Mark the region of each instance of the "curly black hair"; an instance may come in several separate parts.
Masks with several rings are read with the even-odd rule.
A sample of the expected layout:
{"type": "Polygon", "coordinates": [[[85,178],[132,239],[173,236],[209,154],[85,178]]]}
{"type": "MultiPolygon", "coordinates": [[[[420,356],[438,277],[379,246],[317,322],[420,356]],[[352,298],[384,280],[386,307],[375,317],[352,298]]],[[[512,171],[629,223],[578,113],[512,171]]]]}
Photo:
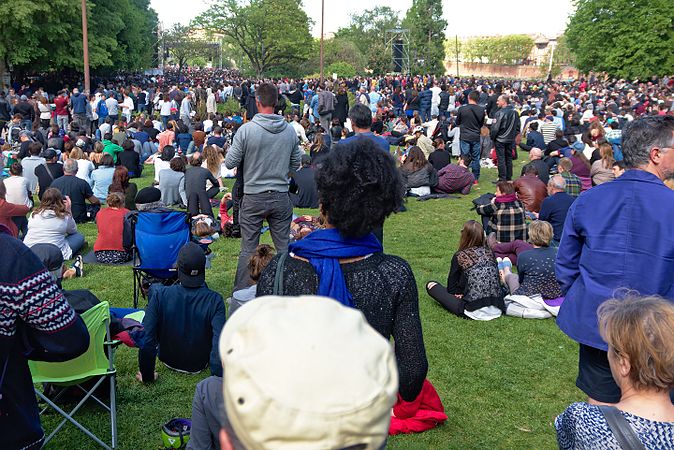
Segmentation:
{"type": "Polygon", "coordinates": [[[316,183],[323,212],[327,217],[328,221],[346,237],[358,238],[366,235],[376,228],[382,226],[386,217],[399,209],[403,202],[404,186],[392,156],[384,152],[368,137],[359,137],[342,143],[327,155],[316,174],[316,183]]]}

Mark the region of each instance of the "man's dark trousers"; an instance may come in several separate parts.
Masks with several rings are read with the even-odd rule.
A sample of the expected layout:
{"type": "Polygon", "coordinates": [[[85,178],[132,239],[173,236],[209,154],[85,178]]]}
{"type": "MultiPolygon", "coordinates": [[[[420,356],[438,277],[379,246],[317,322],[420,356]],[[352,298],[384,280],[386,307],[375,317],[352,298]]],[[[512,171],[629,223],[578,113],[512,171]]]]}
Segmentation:
{"type": "Polygon", "coordinates": [[[512,142],[504,143],[496,141],[495,144],[495,148],[498,161],[498,181],[512,181],[512,159],[513,144],[512,142]]]}

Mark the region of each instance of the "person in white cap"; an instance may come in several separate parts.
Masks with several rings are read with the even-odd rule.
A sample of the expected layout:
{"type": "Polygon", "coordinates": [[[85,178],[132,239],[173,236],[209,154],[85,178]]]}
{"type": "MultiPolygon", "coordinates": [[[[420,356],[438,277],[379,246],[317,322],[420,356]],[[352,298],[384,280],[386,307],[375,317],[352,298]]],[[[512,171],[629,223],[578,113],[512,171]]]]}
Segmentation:
{"type": "Polygon", "coordinates": [[[417,126],[414,130],[414,134],[417,140],[417,145],[423,152],[427,159],[434,150],[433,143],[431,139],[426,135],[425,130],[422,126],[417,126]]]}
{"type": "MultiPolygon", "coordinates": [[[[211,429],[220,421],[223,427],[219,437],[222,450],[257,449],[342,449],[346,448],[379,449],[385,445],[398,387],[398,377],[396,363],[390,343],[369,325],[361,312],[325,297],[314,296],[288,297],[266,296],[243,305],[228,321],[221,334],[219,345],[225,379],[211,377],[198,385],[193,406],[193,426],[188,449],[216,448],[208,432],[204,432],[204,410],[201,406],[200,386],[222,382],[225,413],[220,409],[218,420],[211,420],[211,429]]],[[[209,398],[212,405],[217,395],[209,398]]]]}

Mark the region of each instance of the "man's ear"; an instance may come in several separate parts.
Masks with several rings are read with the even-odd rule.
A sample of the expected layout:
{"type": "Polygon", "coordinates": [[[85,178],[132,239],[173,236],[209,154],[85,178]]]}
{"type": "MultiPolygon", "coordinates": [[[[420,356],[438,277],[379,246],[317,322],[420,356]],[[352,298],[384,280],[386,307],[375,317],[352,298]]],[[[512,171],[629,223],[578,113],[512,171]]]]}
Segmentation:
{"type": "Polygon", "coordinates": [[[224,429],[220,429],[220,436],[219,434],[220,440],[221,450],[233,450],[229,437],[224,429]]]}

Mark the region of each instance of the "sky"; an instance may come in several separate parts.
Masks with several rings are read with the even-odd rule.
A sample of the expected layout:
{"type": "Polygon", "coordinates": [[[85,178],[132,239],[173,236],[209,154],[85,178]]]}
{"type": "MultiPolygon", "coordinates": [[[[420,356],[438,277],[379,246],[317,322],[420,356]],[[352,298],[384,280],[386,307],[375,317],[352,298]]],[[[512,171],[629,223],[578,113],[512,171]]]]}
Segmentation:
{"type": "MultiPolygon", "coordinates": [[[[457,35],[462,37],[512,34],[542,34],[549,37],[560,34],[565,29],[568,16],[573,11],[572,0],[543,1],[519,0],[482,0],[478,2],[443,0],[444,16],[448,23],[447,36],[457,35]]],[[[348,25],[351,14],[356,13],[364,4],[368,10],[377,6],[388,6],[404,15],[413,0],[325,0],[325,34],[334,33],[337,29],[348,25]]],[[[157,12],[160,20],[166,29],[175,23],[188,24],[190,20],[207,9],[209,4],[208,0],[151,0],[151,5],[157,12]]],[[[321,0],[303,0],[304,9],[314,22],[312,33],[316,37],[320,36],[321,0]]]]}

